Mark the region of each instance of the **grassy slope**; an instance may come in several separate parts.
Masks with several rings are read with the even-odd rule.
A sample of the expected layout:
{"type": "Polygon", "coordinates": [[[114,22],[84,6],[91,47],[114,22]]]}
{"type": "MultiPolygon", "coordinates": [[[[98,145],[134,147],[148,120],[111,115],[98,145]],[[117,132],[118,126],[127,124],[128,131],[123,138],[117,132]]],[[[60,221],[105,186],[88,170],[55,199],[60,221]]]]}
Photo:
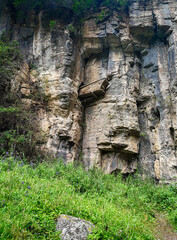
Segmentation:
{"type": "Polygon", "coordinates": [[[0,157],[0,239],[59,239],[59,234],[55,232],[55,226],[57,217],[61,214],[66,214],[85,219],[91,221],[96,227],[92,239],[125,239],[133,240],[140,239],[154,239],[155,219],[155,212],[160,212],[168,217],[173,225],[177,230],[177,190],[175,186],[157,186],[147,181],[143,182],[137,179],[130,178],[127,182],[122,181],[121,178],[102,174],[99,170],[84,171],[81,167],[65,166],[60,162],[56,161],[50,164],[45,162],[36,166],[27,165],[22,162],[16,162],[13,157],[0,157]]]}

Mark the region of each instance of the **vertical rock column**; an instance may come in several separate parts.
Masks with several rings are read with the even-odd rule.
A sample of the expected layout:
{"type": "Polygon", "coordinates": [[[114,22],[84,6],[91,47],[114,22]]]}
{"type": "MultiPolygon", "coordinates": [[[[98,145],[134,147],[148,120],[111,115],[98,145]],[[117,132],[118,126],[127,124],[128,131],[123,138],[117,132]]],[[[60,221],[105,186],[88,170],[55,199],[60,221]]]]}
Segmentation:
{"type": "Polygon", "coordinates": [[[90,167],[95,165],[99,166],[108,173],[119,171],[124,174],[133,173],[136,169],[139,138],[139,131],[138,116],[136,100],[138,96],[139,88],[139,67],[136,63],[134,54],[130,46],[131,39],[129,39],[126,31],[121,35],[117,32],[119,28],[119,19],[114,16],[111,20],[100,24],[96,24],[93,19],[86,22],[83,37],[84,40],[83,47],[84,52],[87,57],[85,69],[85,75],[84,84],[88,84],[105,79],[110,83],[105,93],[104,97],[100,98],[98,96],[92,101],[85,106],[85,117],[83,137],[83,160],[86,166],[90,167]],[[96,52],[91,43],[97,39],[97,47],[96,52]],[[125,43],[122,47],[121,37],[125,43]]]}
{"type": "Polygon", "coordinates": [[[33,49],[34,63],[37,67],[36,71],[38,80],[43,91],[43,93],[47,101],[45,108],[41,108],[39,112],[39,120],[41,125],[41,129],[46,136],[47,141],[43,146],[44,150],[55,155],[55,156],[64,158],[66,162],[77,160],[80,149],[79,151],[79,143],[82,131],[81,129],[82,109],[80,102],[78,99],[78,89],[82,80],[81,71],[81,63],[80,54],[72,39],[71,39],[68,31],[64,30],[59,20],[56,20],[56,24],[55,29],[51,30],[46,27],[42,14],[39,18],[39,23],[36,29],[33,40],[33,49]]]}
{"type": "Polygon", "coordinates": [[[173,20],[176,14],[175,12],[175,3],[171,1],[167,2],[153,1],[150,4],[134,2],[131,7],[130,16],[130,30],[132,37],[140,42],[144,42],[146,49],[140,51],[140,53],[142,64],[140,86],[140,94],[137,100],[138,104],[139,118],[141,133],[141,140],[139,150],[139,155],[140,165],[145,174],[160,180],[173,181],[177,175],[176,166],[177,164],[175,148],[175,133],[176,113],[174,109],[176,105],[175,99],[176,93],[174,86],[176,82],[176,63],[175,58],[176,54],[175,39],[175,21],[173,20]]]}

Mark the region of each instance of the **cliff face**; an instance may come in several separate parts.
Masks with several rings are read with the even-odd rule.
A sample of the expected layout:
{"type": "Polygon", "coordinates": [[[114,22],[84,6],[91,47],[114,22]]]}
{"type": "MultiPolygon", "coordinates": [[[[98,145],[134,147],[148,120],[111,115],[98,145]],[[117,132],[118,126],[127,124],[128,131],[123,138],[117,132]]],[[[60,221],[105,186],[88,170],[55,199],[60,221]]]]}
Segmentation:
{"type": "Polygon", "coordinates": [[[176,181],[177,173],[177,159],[176,155],[177,139],[177,79],[176,75],[177,67],[177,5],[176,0],[150,0],[148,1],[132,1],[128,13],[120,14],[116,12],[106,15],[105,19],[99,20],[98,14],[90,16],[86,19],[78,36],[72,37],[66,26],[61,19],[57,19],[54,29],[47,28],[45,16],[41,13],[37,16],[32,13],[25,24],[15,24],[10,21],[7,13],[0,17],[0,29],[11,30],[14,39],[18,41],[25,56],[25,60],[15,79],[16,85],[24,103],[38,108],[38,118],[45,140],[42,144],[43,150],[63,157],[66,162],[80,159],[88,169],[95,165],[100,167],[108,173],[119,171],[125,174],[133,173],[139,168],[142,172],[159,180],[176,181]],[[41,96],[34,99],[35,94],[41,96]]]}

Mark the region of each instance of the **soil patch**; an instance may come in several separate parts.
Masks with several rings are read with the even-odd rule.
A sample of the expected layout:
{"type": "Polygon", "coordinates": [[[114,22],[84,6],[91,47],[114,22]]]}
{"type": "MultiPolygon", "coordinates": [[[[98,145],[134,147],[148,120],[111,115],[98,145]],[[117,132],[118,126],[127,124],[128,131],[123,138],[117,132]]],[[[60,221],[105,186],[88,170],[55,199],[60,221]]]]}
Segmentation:
{"type": "Polygon", "coordinates": [[[177,233],[175,233],[175,232],[168,222],[164,215],[157,213],[156,212],[156,216],[157,224],[155,230],[156,234],[155,235],[158,240],[177,240],[177,233]]]}

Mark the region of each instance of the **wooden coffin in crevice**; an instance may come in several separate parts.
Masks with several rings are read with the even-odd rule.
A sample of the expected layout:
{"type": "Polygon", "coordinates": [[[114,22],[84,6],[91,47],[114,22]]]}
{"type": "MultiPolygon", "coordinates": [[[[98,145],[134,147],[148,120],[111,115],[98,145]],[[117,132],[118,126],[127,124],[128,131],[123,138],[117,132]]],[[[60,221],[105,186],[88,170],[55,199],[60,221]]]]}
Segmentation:
{"type": "Polygon", "coordinates": [[[106,89],[109,84],[109,83],[107,79],[102,79],[97,81],[81,86],[79,92],[79,98],[84,102],[93,102],[91,101],[96,100],[105,95],[106,89]]]}

